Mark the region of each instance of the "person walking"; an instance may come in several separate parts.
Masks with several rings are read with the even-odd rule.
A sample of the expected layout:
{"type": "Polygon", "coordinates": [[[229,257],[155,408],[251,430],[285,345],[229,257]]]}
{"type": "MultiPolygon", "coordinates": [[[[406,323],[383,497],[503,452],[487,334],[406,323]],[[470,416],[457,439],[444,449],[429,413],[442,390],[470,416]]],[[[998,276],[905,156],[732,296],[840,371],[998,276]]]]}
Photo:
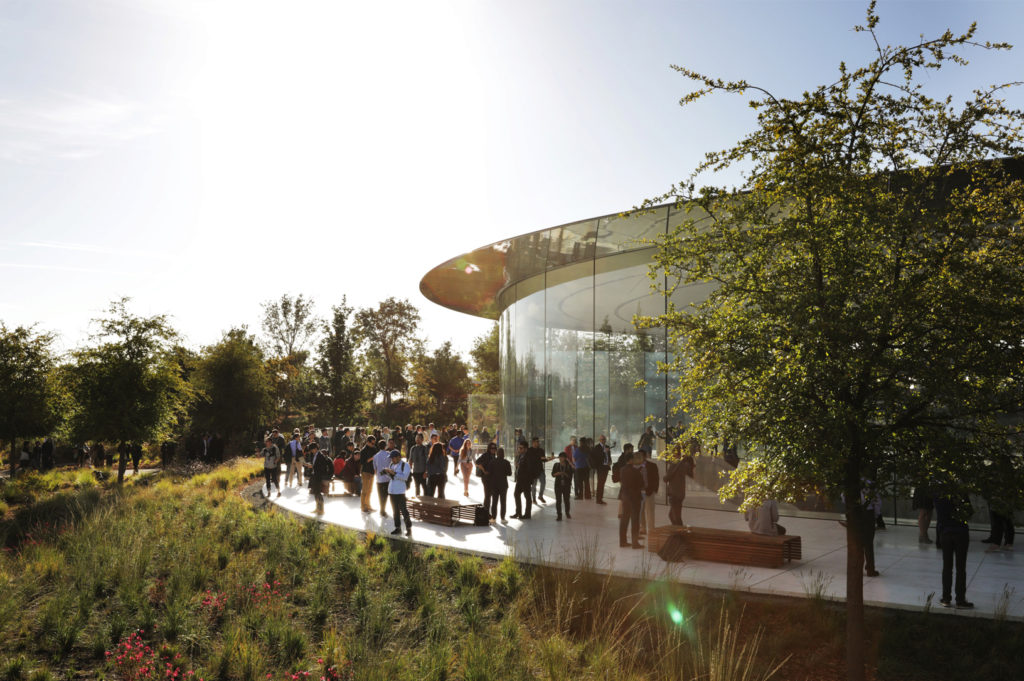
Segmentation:
{"type": "Polygon", "coordinates": [[[646,474],[646,469],[642,452],[633,452],[633,447],[631,443],[623,445],[624,455],[628,453],[630,457],[629,462],[619,468],[620,498],[622,505],[622,511],[619,521],[619,533],[620,547],[630,546],[634,549],[642,549],[644,545],[640,541],[640,515],[647,484],[645,480],[646,474]],[[627,543],[627,528],[631,528],[632,543],[627,543]]]}
{"type": "Polygon", "coordinates": [[[395,527],[390,534],[397,535],[401,533],[403,517],[406,525],[406,535],[411,537],[411,522],[407,504],[406,494],[408,482],[411,475],[411,468],[407,461],[402,460],[400,451],[395,446],[389,453],[390,463],[385,473],[389,479],[387,490],[394,516],[395,527]]]}
{"type": "Polygon", "coordinates": [[[562,521],[563,503],[566,518],[571,519],[570,506],[570,499],[575,470],[569,462],[565,451],[558,454],[558,460],[553,466],[551,471],[554,482],[554,491],[556,510],[556,521],[562,521]]]}
{"type": "Polygon", "coordinates": [[[361,488],[360,495],[361,511],[364,513],[371,513],[373,509],[371,504],[372,494],[374,487],[375,472],[374,469],[374,457],[377,451],[376,444],[376,440],[373,435],[369,435],[366,439],[366,443],[360,451],[360,470],[361,488]]]}
{"type": "Polygon", "coordinates": [[[454,432],[448,442],[448,454],[451,456],[453,464],[453,474],[458,477],[460,454],[466,437],[460,430],[454,432]]]}
{"type": "Polygon", "coordinates": [[[270,498],[271,492],[271,483],[277,491],[277,497],[281,497],[280,484],[280,474],[281,452],[269,436],[264,441],[265,447],[260,451],[264,461],[264,471],[266,483],[266,497],[270,498]]]}
{"type": "Polygon", "coordinates": [[[490,503],[489,512],[492,520],[497,519],[500,505],[500,518],[502,522],[506,522],[506,506],[508,486],[508,479],[512,474],[512,465],[506,458],[504,449],[498,446],[495,456],[487,466],[487,477],[490,494],[490,503]]]}
{"type": "Polygon", "coordinates": [[[468,491],[470,479],[475,467],[475,456],[472,447],[472,441],[467,437],[465,437],[458,456],[459,466],[462,474],[464,486],[464,497],[469,497],[468,491]]]}

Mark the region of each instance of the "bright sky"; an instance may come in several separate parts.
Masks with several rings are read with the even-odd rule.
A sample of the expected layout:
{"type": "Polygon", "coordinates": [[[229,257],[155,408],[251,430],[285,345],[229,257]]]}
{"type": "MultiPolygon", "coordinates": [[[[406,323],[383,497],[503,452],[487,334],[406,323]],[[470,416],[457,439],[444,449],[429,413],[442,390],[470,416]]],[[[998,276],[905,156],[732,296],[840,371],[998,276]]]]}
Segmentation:
{"type": "MultiPolygon", "coordinates": [[[[345,295],[354,306],[370,306],[388,295],[409,299],[422,310],[422,334],[433,347],[450,338],[463,352],[490,323],[439,308],[419,295],[418,280],[434,265],[467,250],[510,236],[631,207],[685,177],[704,152],[725,146],[751,128],[753,117],[742,98],[716,97],[684,109],[677,105],[689,84],[668,66],[675,63],[729,79],[745,78],[787,96],[833,79],[840,59],[856,65],[870,59],[871,39],[850,29],[863,20],[866,1],[793,1],[391,0],[387,2],[216,0],[0,0],[0,318],[9,325],[34,323],[60,333],[66,350],[84,341],[89,323],[112,299],[129,294],[140,314],[168,313],[193,347],[213,342],[231,325],[259,328],[260,302],[286,293],[313,296],[323,315],[345,295]]],[[[1014,42],[1024,26],[1024,1],[880,2],[883,41],[898,44],[978,21],[982,40],[1014,42]]],[[[1010,53],[974,53],[968,69],[944,70],[932,78],[940,92],[1022,78],[1024,45],[1010,53]]],[[[1024,92],[1010,94],[1023,107],[1024,92]]]]}

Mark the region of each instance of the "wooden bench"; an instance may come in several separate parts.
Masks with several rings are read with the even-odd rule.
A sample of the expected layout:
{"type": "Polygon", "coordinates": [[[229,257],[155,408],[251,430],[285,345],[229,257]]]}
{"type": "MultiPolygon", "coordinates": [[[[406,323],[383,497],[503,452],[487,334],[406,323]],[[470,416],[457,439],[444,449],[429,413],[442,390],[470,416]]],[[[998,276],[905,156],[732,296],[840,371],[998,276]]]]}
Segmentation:
{"type": "Polygon", "coordinates": [[[670,536],[679,536],[682,541],[684,555],[690,559],[774,568],[782,567],[786,562],[801,559],[802,555],[801,537],[791,535],[773,536],[759,535],[742,531],[693,527],[664,526],[655,528],[647,539],[648,551],[659,553],[670,536]]]}
{"type": "Polygon", "coordinates": [[[462,504],[455,500],[439,499],[424,497],[416,499],[407,499],[407,507],[412,518],[420,521],[449,526],[453,526],[460,522],[474,523],[477,508],[482,508],[481,504],[462,504]]]}

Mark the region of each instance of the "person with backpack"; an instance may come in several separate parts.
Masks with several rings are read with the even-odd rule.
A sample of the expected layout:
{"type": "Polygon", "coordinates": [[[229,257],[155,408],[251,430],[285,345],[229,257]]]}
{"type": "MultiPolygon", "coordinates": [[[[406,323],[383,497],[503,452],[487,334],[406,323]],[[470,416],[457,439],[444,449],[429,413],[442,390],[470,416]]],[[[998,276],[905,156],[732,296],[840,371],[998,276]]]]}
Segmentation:
{"type": "Polygon", "coordinates": [[[400,451],[395,447],[389,452],[390,462],[388,468],[384,469],[385,475],[389,478],[388,487],[388,493],[394,516],[395,527],[390,534],[397,535],[401,533],[402,521],[404,517],[406,528],[406,536],[411,537],[411,522],[407,504],[406,494],[408,482],[411,475],[411,468],[407,461],[402,460],[400,451]]]}

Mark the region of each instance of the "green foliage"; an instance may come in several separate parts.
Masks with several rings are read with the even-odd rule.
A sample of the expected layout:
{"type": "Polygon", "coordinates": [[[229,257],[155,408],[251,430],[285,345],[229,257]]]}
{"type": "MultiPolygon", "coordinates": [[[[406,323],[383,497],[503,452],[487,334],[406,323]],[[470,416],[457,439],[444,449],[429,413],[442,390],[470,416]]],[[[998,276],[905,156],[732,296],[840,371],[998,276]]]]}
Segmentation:
{"type": "Polygon", "coordinates": [[[363,363],[368,369],[374,397],[380,396],[383,404],[382,417],[389,418],[394,395],[407,391],[408,383],[406,372],[408,362],[423,345],[416,331],[420,320],[419,312],[407,301],[390,297],[380,302],[377,308],[361,308],[355,314],[353,331],[361,346],[363,363]]]}
{"type": "Polygon", "coordinates": [[[351,318],[353,311],[343,296],[341,304],[332,308],[332,318],[326,334],[319,345],[316,366],[318,374],[318,405],[316,422],[332,425],[356,423],[363,413],[366,396],[356,359],[357,342],[352,327],[351,318]]]}
{"type": "Polygon", "coordinates": [[[10,329],[0,321],[0,404],[5,405],[0,411],[0,440],[10,444],[12,456],[17,456],[16,439],[44,435],[56,427],[60,421],[60,388],[56,379],[55,358],[52,348],[54,335],[45,333],[38,333],[32,328],[18,327],[10,329]]]}
{"type": "Polygon", "coordinates": [[[170,433],[193,399],[192,387],[184,380],[180,366],[175,360],[172,345],[177,336],[166,316],[140,317],[131,314],[127,308],[128,298],[111,303],[107,317],[93,320],[99,331],[93,336],[94,345],[76,352],[66,374],[74,404],[71,416],[72,432],[76,440],[137,441],[157,440],[170,433]]]}
{"type": "Polygon", "coordinates": [[[499,329],[496,322],[489,332],[476,338],[470,351],[474,380],[478,383],[477,392],[488,394],[496,394],[500,392],[499,367],[499,329]]]}
{"type": "Polygon", "coordinates": [[[467,365],[453,349],[449,340],[431,353],[418,352],[413,359],[410,371],[414,409],[412,418],[421,424],[433,421],[444,423],[466,420],[466,401],[470,385],[467,365]]]}
{"type": "Polygon", "coordinates": [[[225,332],[220,342],[204,349],[197,363],[195,374],[195,385],[200,394],[193,417],[193,424],[200,429],[234,434],[252,432],[255,427],[268,421],[274,411],[273,381],[256,340],[245,328],[236,328],[225,332]]]}
{"type": "Polygon", "coordinates": [[[300,294],[293,298],[287,294],[283,294],[280,299],[267,301],[262,304],[263,316],[261,324],[270,354],[275,357],[282,358],[299,354],[308,355],[307,347],[319,332],[321,322],[314,314],[314,301],[300,294]]]}
{"type": "Polygon", "coordinates": [[[726,150],[708,153],[689,181],[669,194],[688,215],[659,242],[652,278],[668,277],[668,294],[695,285],[708,292],[706,300],[687,309],[669,302],[667,314],[637,320],[640,327],[667,326],[674,354],[666,369],[679,374],[678,409],[691,418],[684,439],[743,441],[754,458],[719,491],[724,499],[743,491],[747,507],[768,498],[795,498],[814,491],[848,498],[850,564],[859,566],[848,577],[850,675],[858,679],[862,626],[858,505],[864,479],[935,485],[950,492],[980,491],[1020,499],[1024,466],[1019,456],[1024,395],[1024,239],[1019,223],[1024,205],[1024,112],[1006,107],[1000,86],[980,89],[962,103],[925,95],[924,82],[945,66],[966,64],[965,48],[1008,49],[1008,45],[976,42],[974,27],[907,46],[882,46],[872,1],[865,26],[855,28],[874,39],[875,59],[861,68],[840,64],[837,79],[790,100],[744,81],[727,82],[676,66],[698,89],[681,101],[687,105],[712,92],[756,93],[757,129],[726,150]],[[745,172],[741,188],[693,187],[698,175],[740,165],[745,172]],[[1000,471],[1000,490],[982,489],[993,461],[1000,471]]]}

